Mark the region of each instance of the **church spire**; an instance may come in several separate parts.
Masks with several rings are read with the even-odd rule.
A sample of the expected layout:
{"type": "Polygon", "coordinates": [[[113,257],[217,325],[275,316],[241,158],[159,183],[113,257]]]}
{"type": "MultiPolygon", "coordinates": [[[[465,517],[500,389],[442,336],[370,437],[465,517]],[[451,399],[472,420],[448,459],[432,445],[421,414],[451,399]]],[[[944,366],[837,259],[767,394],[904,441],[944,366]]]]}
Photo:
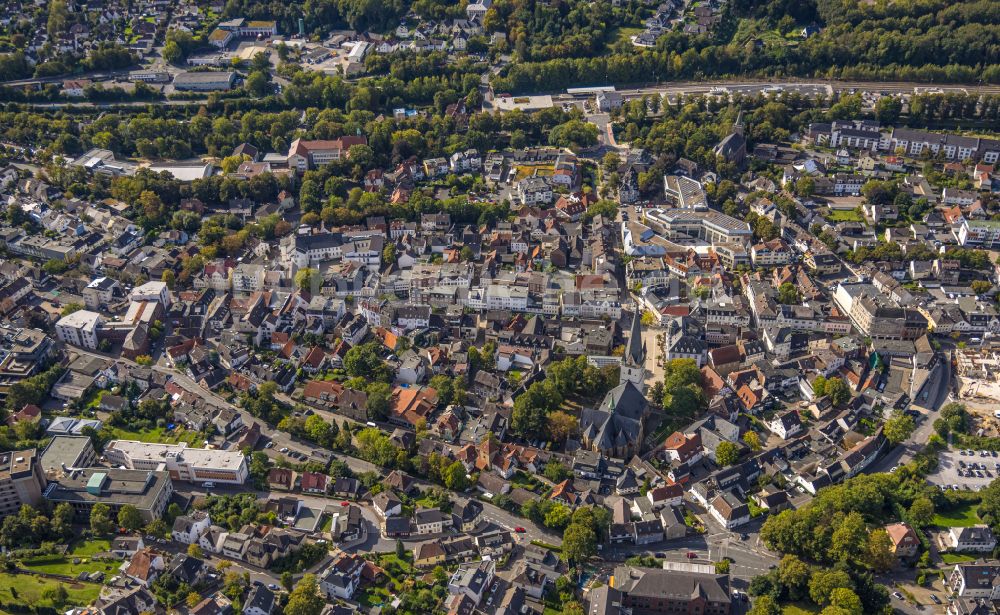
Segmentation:
{"type": "Polygon", "coordinates": [[[641,308],[637,307],[634,313],[627,344],[624,355],[626,365],[635,366],[642,366],[644,363],[646,349],[642,340],[641,329],[641,321],[642,313],[641,308]]]}

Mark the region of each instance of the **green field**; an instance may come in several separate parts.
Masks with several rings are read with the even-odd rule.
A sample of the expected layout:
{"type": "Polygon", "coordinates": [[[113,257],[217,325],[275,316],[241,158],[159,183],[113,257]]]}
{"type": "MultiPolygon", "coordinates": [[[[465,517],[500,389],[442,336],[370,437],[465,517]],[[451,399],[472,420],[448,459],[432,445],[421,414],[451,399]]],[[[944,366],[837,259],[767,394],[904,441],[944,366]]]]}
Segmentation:
{"type": "Polygon", "coordinates": [[[941,558],[944,563],[948,565],[974,561],[977,559],[973,556],[947,552],[941,554],[941,558]]]}
{"type": "Polygon", "coordinates": [[[110,548],[110,543],[106,540],[90,540],[85,542],[76,543],[66,555],[54,554],[25,559],[20,562],[21,567],[31,571],[70,576],[75,576],[83,572],[102,572],[111,577],[121,564],[116,560],[99,561],[91,560],[90,557],[98,553],[105,552],[110,548]],[[75,559],[79,559],[79,563],[74,563],[75,559]]]}
{"type": "Polygon", "coordinates": [[[174,444],[183,442],[192,447],[201,447],[201,435],[197,432],[188,430],[178,427],[172,431],[168,431],[162,427],[158,427],[154,429],[135,432],[116,427],[111,428],[114,439],[135,440],[150,443],[174,444]]]}
{"type": "Polygon", "coordinates": [[[852,209],[850,210],[830,210],[824,217],[831,222],[837,223],[838,222],[864,222],[863,216],[856,211],[852,209]]]}
{"type": "Polygon", "coordinates": [[[969,527],[980,523],[980,519],[976,513],[974,504],[969,504],[962,507],[949,511],[937,513],[934,517],[932,523],[937,526],[942,527],[969,527]]]}
{"type": "Polygon", "coordinates": [[[639,27],[619,27],[614,29],[612,36],[615,42],[620,41],[625,41],[630,42],[631,38],[643,32],[643,28],[639,27]]]}
{"type": "Polygon", "coordinates": [[[814,615],[820,612],[819,607],[808,603],[797,602],[785,605],[782,608],[783,615],[814,615]]]}
{"type": "Polygon", "coordinates": [[[6,573],[0,573],[0,602],[11,606],[16,605],[27,608],[34,605],[43,606],[54,606],[49,599],[43,598],[44,592],[61,584],[68,592],[68,601],[61,607],[84,606],[92,602],[98,597],[100,590],[100,584],[84,583],[62,583],[57,581],[29,575],[18,575],[6,573]]]}

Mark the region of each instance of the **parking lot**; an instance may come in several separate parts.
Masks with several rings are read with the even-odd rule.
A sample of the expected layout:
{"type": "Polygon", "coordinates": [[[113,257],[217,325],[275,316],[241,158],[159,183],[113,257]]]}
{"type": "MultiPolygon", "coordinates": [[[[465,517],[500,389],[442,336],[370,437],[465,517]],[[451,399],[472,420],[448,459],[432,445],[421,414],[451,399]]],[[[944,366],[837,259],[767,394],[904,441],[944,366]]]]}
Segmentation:
{"type": "Polygon", "coordinates": [[[929,482],[947,488],[978,491],[988,485],[995,477],[1000,476],[1000,456],[995,452],[960,450],[948,450],[940,453],[937,471],[927,477],[929,482]]]}

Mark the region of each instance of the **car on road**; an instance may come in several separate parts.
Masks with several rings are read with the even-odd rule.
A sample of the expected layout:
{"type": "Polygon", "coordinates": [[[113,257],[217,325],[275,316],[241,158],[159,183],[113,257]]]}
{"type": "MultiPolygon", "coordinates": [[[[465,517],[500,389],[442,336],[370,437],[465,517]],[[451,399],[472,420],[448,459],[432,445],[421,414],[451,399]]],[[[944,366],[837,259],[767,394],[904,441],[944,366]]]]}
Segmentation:
{"type": "Polygon", "coordinates": [[[274,444],[274,442],[273,441],[269,441],[265,446],[265,449],[268,449],[273,448],[274,444]]]}
{"type": "Polygon", "coordinates": [[[930,596],[931,600],[935,602],[937,604],[942,604],[941,600],[938,598],[936,594],[930,594],[930,596]]]}
{"type": "Polygon", "coordinates": [[[525,533],[526,531],[526,529],[524,527],[518,526],[514,528],[514,531],[517,533],[525,533]]]}
{"type": "Polygon", "coordinates": [[[741,541],[743,541],[748,540],[749,536],[747,533],[741,533],[739,537],[741,541]]]}
{"type": "Polygon", "coordinates": [[[687,552],[686,557],[690,559],[694,559],[697,558],[697,554],[694,552],[689,552],[691,551],[687,552]]]}
{"type": "Polygon", "coordinates": [[[903,600],[903,596],[900,592],[896,591],[892,593],[892,595],[893,597],[899,600],[903,600]]]}
{"type": "Polygon", "coordinates": [[[272,583],[267,585],[267,588],[273,591],[275,591],[279,589],[279,585],[275,584],[272,583]]]}
{"type": "Polygon", "coordinates": [[[351,504],[347,501],[341,501],[340,504],[340,506],[345,507],[349,506],[351,504]]]}

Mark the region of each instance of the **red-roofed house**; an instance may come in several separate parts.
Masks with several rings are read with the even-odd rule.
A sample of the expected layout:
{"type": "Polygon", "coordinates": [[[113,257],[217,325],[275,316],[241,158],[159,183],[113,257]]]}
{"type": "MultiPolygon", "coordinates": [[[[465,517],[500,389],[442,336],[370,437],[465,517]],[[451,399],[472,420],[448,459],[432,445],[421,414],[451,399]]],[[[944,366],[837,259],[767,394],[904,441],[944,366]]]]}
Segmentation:
{"type": "Polygon", "coordinates": [[[41,417],[41,410],[38,406],[31,404],[27,404],[18,412],[8,418],[8,425],[13,426],[20,422],[38,422],[41,417]]]}
{"type": "Polygon", "coordinates": [[[325,494],[328,488],[328,476],[324,474],[316,472],[302,472],[300,482],[300,487],[303,492],[325,494]]]}
{"type": "Polygon", "coordinates": [[[912,557],[916,555],[920,542],[918,537],[912,527],[905,523],[896,523],[885,526],[885,529],[892,541],[892,549],[895,555],[900,558],[912,557]]]}
{"type": "Polygon", "coordinates": [[[390,401],[389,422],[403,427],[414,428],[420,420],[426,421],[433,410],[438,406],[438,393],[431,387],[411,387],[407,388],[395,387],[390,401]]]}
{"type": "Polygon", "coordinates": [[[685,463],[695,463],[701,458],[702,452],[702,448],[700,434],[696,433],[688,434],[684,434],[678,431],[674,431],[664,442],[663,449],[666,455],[670,460],[685,463]]]}

